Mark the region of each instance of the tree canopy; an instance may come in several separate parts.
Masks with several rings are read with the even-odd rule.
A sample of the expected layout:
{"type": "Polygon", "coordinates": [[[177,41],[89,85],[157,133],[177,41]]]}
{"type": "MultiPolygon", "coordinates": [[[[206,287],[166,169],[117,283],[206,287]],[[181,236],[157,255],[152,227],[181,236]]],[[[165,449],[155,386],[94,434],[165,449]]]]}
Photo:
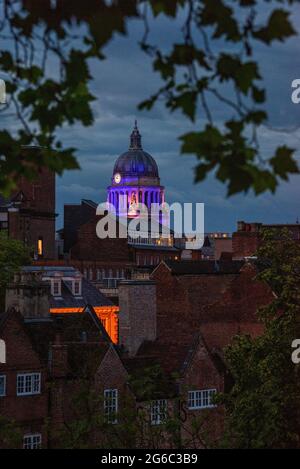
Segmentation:
{"type": "Polygon", "coordinates": [[[48,166],[60,175],[64,170],[78,167],[74,148],[64,148],[56,133],[63,126],[81,124],[88,126],[93,124],[92,103],[95,99],[90,90],[92,75],[90,69],[90,59],[105,60],[103,49],[117,33],[127,35],[129,22],[133,19],[143,22],[144,32],[140,40],[141,49],[152,58],[154,72],[159,73],[163,81],[163,86],[139,105],[139,109],[150,109],[161,99],[170,111],[181,110],[185,117],[196,123],[197,130],[180,136],[182,153],[196,154],[195,182],[203,181],[210,171],[227,187],[228,195],[253,189],[256,194],[269,190],[274,192],[280,181],[299,171],[293,149],[281,144],[271,155],[262,154],[258,136],[258,128],[267,121],[266,96],[256,52],[257,43],[262,43],[270,47],[277,41],[283,42],[296,33],[290,19],[290,7],[299,0],[276,0],[270,1],[245,0],[88,0],[90,2],[57,0],[1,0],[0,5],[1,12],[0,33],[1,45],[0,64],[6,83],[8,100],[0,108],[4,115],[14,111],[19,123],[14,130],[2,129],[0,133],[0,192],[8,194],[16,184],[21,173],[31,178],[36,175],[40,166],[48,166]],[[182,37],[168,52],[161,50],[160,46],[150,43],[149,34],[152,24],[162,15],[182,22],[182,37]],[[211,107],[211,99],[217,100],[229,117],[221,124],[217,122],[211,107]],[[25,145],[39,145],[43,150],[38,159],[30,154],[22,155],[21,148],[25,145]],[[266,4],[270,12],[264,20],[259,13],[259,4],[266,4]],[[205,124],[201,127],[196,117],[200,109],[205,124]]]}
{"type": "Polygon", "coordinates": [[[4,232],[0,232],[0,313],[3,312],[4,306],[6,285],[13,279],[13,275],[19,270],[21,266],[31,264],[30,249],[26,247],[23,243],[17,240],[11,239],[4,232]]]}
{"type": "Polygon", "coordinates": [[[292,343],[300,335],[300,299],[299,295],[300,275],[299,267],[300,255],[300,244],[293,240],[289,231],[274,231],[265,232],[263,243],[257,254],[257,262],[259,270],[258,278],[270,286],[274,294],[274,300],[258,312],[260,318],[264,325],[264,332],[260,337],[240,336],[236,337],[226,351],[226,358],[235,384],[230,393],[220,399],[225,405],[227,416],[226,434],[223,443],[225,447],[244,448],[300,448],[300,420],[299,410],[300,400],[300,365],[292,362],[292,343]]]}

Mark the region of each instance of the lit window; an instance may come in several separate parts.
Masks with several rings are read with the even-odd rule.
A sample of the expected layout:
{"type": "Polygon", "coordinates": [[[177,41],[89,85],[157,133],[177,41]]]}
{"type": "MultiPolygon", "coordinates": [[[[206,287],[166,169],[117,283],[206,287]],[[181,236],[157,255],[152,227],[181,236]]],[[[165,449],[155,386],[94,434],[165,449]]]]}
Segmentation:
{"type": "Polygon", "coordinates": [[[6,375],[0,375],[0,397],[2,397],[6,395],[6,375]]]}
{"type": "Polygon", "coordinates": [[[212,403],[212,399],[216,392],[216,389],[209,389],[205,390],[189,391],[188,396],[188,408],[191,409],[199,409],[215,407],[216,406],[212,403]]]}
{"type": "Polygon", "coordinates": [[[156,400],[151,403],[150,408],[150,412],[151,424],[154,425],[159,425],[165,422],[167,417],[167,400],[163,399],[159,400],[156,400]]]}
{"type": "Polygon", "coordinates": [[[23,438],[23,449],[40,449],[42,440],[41,434],[28,434],[30,435],[25,435],[23,438]]]}
{"type": "Polygon", "coordinates": [[[39,256],[43,256],[43,238],[39,237],[41,238],[38,238],[38,254],[39,256]]]}
{"type": "Polygon", "coordinates": [[[41,390],[41,373],[25,373],[21,374],[17,374],[17,394],[18,396],[25,395],[31,395],[40,394],[41,390]]]}
{"type": "Polygon", "coordinates": [[[106,389],[108,390],[104,390],[104,412],[107,423],[115,424],[117,423],[118,401],[118,390],[116,389],[106,389]]]}

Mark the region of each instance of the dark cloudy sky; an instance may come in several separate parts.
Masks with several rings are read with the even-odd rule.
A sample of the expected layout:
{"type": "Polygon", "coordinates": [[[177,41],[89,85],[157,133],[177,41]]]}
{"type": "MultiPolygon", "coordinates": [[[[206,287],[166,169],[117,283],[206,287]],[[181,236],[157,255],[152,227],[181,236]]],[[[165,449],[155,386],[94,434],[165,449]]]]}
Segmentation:
{"type": "MultiPolygon", "coordinates": [[[[166,188],[167,202],[205,202],[206,231],[218,230],[233,231],[238,220],[276,222],[294,222],[300,214],[299,198],[300,190],[300,176],[294,177],[287,183],[282,183],[275,196],[268,194],[257,197],[251,194],[226,198],[226,189],[211,176],[203,183],[197,185],[193,184],[193,169],[197,160],[192,156],[181,156],[178,136],[190,130],[197,129],[203,125],[201,112],[195,124],[191,124],[180,112],[171,114],[161,105],[148,112],[137,112],[137,104],[157,90],[161,83],[158,75],[153,72],[150,59],[140,50],[137,43],[142,33],[142,24],[132,21],[129,26],[129,37],[117,36],[105,50],[107,57],[106,61],[91,63],[91,71],[94,78],[92,90],[97,99],[94,104],[95,124],[88,129],[77,125],[63,130],[62,135],[65,145],[75,146],[82,171],[67,172],[63,177],[57,179],[57,212],[62,214],[64,203],[79,203],[81,198],[88,198],[101,202],[105,200],[107,186],[109,185],[114,163],[119,154],[127,150],[130,132],[136,117],[143,139],[143,148],[153,155],[159,166],[161,181],[166,188]]],[[[300,122],[300,105],[291,104],[291,81],[296,78],[300,78],[299,45],[299,37],[291,39],[283,45],[277,43],[271,48],[260,46],[258,56],[268,94],[268,108],[271,124],[295,130],[288,133],[276,132],[263,128],[260,133],[263,152],[264,156],[271,156],[272,150],[279,144],[285,143],[298,149],[300,145],[300,130],[296,130],[300,122]]],[[[170,43],[178,38],[180,33],[180,23],[161,19],[152,26],[152,40],[166,49],[170,43]]],[[[224,116],[222,105],[215,106],[217,121],[221,123],[224,116]]],[[[300,25],[300,13],[295,9],[293,20],[295,26],[300,25]]],[[[62,224],[61,215],[58,221],[58,228],[62,224]]]]}
{"type": "MultiPolygon", "coordinates": [[[[198,129],[203,123],[201,113],[194,125],[190,124],[180,112],[171,114],[161,105],[148,112],[138,112],[136,108],[138,103],[156,91],[160,84],[159,76],[153,72],[150,61],[137,45],[137,41],[141,36],[143,26],[136,22],[131,22],[129,28],[129,38],[116,37],[106,49],[107,60],[92,64],[91,70],[94,77],[93,92],[97,98],[94,105],[96,117],[92,128],[71,128],[64,132],[65,144],[77,145],[81,171],[67,172],[62,178],[58,178],[58,212],[62,212],[63,203],[79,202],[81,198],[90,198],[96,201],[104,201],[107,186],[110,182],[113,166],[118,155],[127,149],[129,136],[136,117],[142,134],[144,148],[154,156],[159,166],[161,181],[166,188],[167,202],[205,202],[206,231],[218,230],[233,231],[237,220],[276,222],[294,222],[300,214],[299,198],[300,192],[300,176],[294,177],[287,183],[282,183],[275,196],[268,194],[257,197],[251,194],[226,198],[226,189],[211,176],[203,183],[195,185],[193,181],[193,168],[197,160],[192,156],[181,156],[178,136],[191,129],[198,129]]],[[[291,81],[295,78],[300,78],[299,45],[299,36],[290,40],[284,45],[277,43],[271,48],[261,46],[258,55],[268,94],[268,109],[271,121],[274,126],[296,129],[300,122],[300,105],[291,104],[291,81]]],[[[263,154],[269,156],[276,145],[284,143],[298,149],[300,145],[300,130],[295,130],[289,133],[275,132],[263,127],[261,134],[263,154]]],[[[152,39],[165,48],[179,36],[179,24],[160,19],[152,28],[152,39]]],[[[220,105],[215,109],[218,120],[222,121],[223,110],[220,105]]],[[[294,25],[300,24],[300,14],[296,10],[293,17],[294,25]]]]}

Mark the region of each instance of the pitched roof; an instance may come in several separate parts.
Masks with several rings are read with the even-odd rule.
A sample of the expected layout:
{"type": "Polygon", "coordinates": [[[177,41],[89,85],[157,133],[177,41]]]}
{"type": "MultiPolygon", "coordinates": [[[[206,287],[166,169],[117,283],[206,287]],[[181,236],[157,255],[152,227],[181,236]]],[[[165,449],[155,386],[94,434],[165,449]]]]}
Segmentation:
{"type": "Polygon", "coordinates": [[[22,268],[22,271],[30,273],[42,273],[44,277],[48,278],[55,277],[58,272],[61,276],[62,280],[61,287],[61,297],[56,297],[51,295],[49,300],[50,308],[81,308],[87,305],[98,306],[113,306],[113,302],[102,293],[90,282],[83,277],[81,278],[82,284],[82,291],[80,296],[74,296],[72,290],[71,281],[63,279],[65,277],[69,279],[76,276],[82,277],[78,270],[71,266],[35,266],[27,266],[22,268]]]}
{"type": "MultiPolygon", "coordinates": [[[[204,347],[213,364],[219,373],[223,373],[226,368],[217,351],[212,352],[209,350],[201,334],[197,332],[198,333],[182,335],[173,340],[172,336],[163,339],[157,339],[154,341],[145,341],[141,346],[135,356],[131,358],[123,358],[123,362],[130,376],[134,378],[149,374],[156,366],[162,373],[162,377],[157,379],[155,375],[157,382],[153,382],[151,391],[152,393],[151,398],[174,397],[178,392],[178,380],[182,377],[192,361],[199,346],[204,347]]],[[[141,400],[145,399],[143,387],[137,394],[136,397],[141,400]]]]}
{"type": "Polygon", "coordinates": [[[34,348],[39,354],[42,360],[47,363],[49,356],[49,346],[54,343],[59,335],[60,343],[68,345],[68,354],[71,367],[74,371],[74,363],[78,363],[79,370],[83,360],[78,358],[83,352],[82,345],[85,346],[84,350],[86,351],[94,346],[98,357],[103,356],[111,345],[111,341],[101,322],[91,307],[87,307],[83,313],[79,314],[60,314],[51,315],[50,320],[24,320],[24,326],[32,341],[34,348]],[[72,355],[76,354],[77,362],[72,359],[72,355]],[[74,351],[80,347],[81,352],[74,351]]]}
{"type": "Polygon", "coordinates": [[[99,306],[111,306],[113,305],[112,301],[102,294],[97,288],[84,278],[82,278],[82,293],[81,297],[77,297],[73,295],[70,287],[68,283],[63,281],[61,291],[61,299],[55,297],[51,295],[50,300],[50,308],[76,308],[85,307],[86,305],[99,306]]]}

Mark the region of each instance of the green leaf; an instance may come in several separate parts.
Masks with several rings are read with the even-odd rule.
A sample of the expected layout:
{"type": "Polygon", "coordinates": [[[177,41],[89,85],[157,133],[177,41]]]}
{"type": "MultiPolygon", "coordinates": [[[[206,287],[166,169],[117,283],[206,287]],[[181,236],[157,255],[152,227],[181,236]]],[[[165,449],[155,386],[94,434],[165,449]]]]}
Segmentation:
{"type": "Polygon", "coordinates": [[[261,103],[265,102],[266,97],[265,95],[265,91],[264,89],[260,89],[257,87],[253,85],[252,88],[252,96],[253,100],[257,103],[261,103]]]}
{"type": "Polygon", "coordinates": [[[178,7],[182,6],[185,4],[185,0],[150,0],[150,3],[154,16],[157,16],[162,13],[168,16],[175,17],[178,9],[178,7]]]}
{"type": "Polygon", "coordinates": [[[223,142],[223,137],[218,128],[208,125],[207,125],[204,131],[198,132],[191,132],[181,136],[180,138],[183,142],[181,149],[181,153],[195,153],[199,158],[204,158],[211,161],[215,160],[218,156],[223,142]]]}
{"type": "Polygon", "coordinates": [[[261,125],[266,119],[267,121],[267,115],[265,111],[261,110],[253,110],[255,111],[250,111],[246,116],[244,121],[249,123],[252,122],[257,125],[261,125]]]}
{"type": "Polygon", "coordinates": [[[219,58],[217,64],[217,72],[221,82],[224,81],[233,80],[238,88],[246,95],[248,91],[253,84],[254,80],[260,79],[260,75],[258,71],[257,63],[251,61],[243,63],[240,60],[237,56],[222,53],[219,58]]]}
{"type": "Polygon", "coordinates": [[[253,33],[254,37],[268,44],[275,40],[281,41],[281,42],[290,37],[297,34],[290,21],[289,20],[289,12],[282,9],[275,9],[271,14],[269,18],[268,23],[265,27],[259,29],[253,33]]]}
{"type": "Polygon", "coordinates": [[[203,0],[200,15],[201,23],[204,25],[215,25],[213,36],[215,38],[219,38],[223,36],[227,39],[235,42],[239,40],[241,36],[240,33],[238,23],[234,16],[232,8],[227,5],[221,0],[203,0]]]}
{"type": "Polygon", "coordinates": [[[197,93],[193,91],[187,91],[178,96],[171,99],[170,103],[170,107],[172,110],[181,109],[182,109],[183,113],[185,114],[193,121],[195,120],[195,116],[197,104],[197,93]]]}
{"type": "Polygon", "coordinates": [[[270,163],[275,173],[283,179],[288,181],[288,174],[299,174],[299,168],[296,161],[293,158],[294,150],[285,146],[280,146],[282,147],[277,148],[275,155],[270,161],[270,163]]]}

